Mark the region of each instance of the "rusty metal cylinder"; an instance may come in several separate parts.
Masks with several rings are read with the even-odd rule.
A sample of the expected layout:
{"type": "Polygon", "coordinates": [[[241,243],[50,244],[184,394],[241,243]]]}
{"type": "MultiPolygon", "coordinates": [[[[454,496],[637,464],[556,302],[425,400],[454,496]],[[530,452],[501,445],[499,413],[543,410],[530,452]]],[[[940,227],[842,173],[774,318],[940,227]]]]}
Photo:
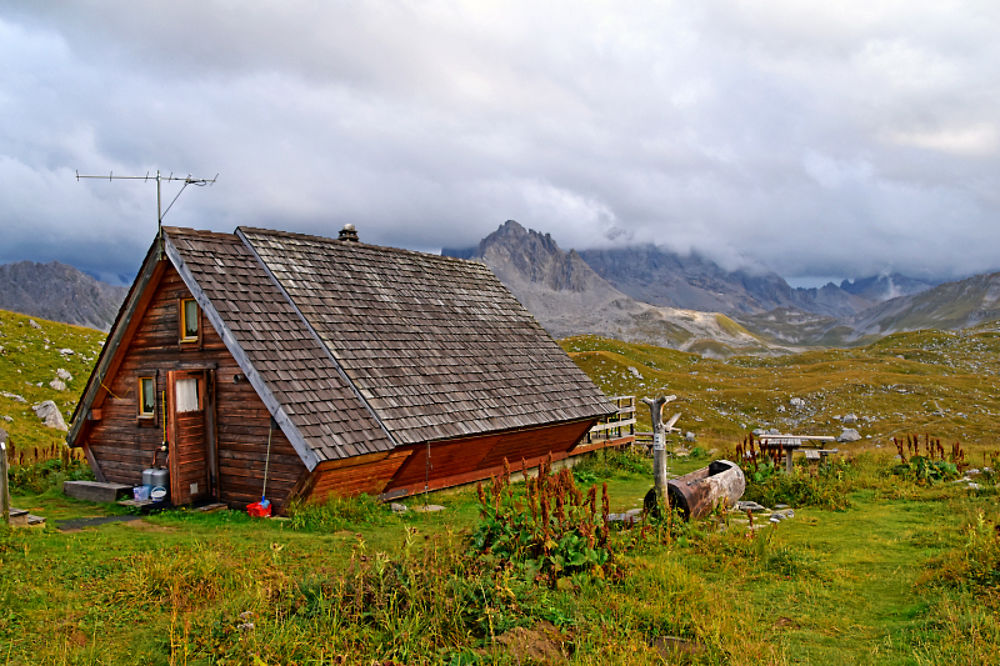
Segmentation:
{"type": "Polygon", "coordinates": [[[745,477],[738,464],[725,460],[716,460],[706,467],[668,481],[668,488],[670,505],[681,510],[686,520],[697,520],[706,516],[718,505],[733,506],[742,496],[746,487],[745,477]]]}

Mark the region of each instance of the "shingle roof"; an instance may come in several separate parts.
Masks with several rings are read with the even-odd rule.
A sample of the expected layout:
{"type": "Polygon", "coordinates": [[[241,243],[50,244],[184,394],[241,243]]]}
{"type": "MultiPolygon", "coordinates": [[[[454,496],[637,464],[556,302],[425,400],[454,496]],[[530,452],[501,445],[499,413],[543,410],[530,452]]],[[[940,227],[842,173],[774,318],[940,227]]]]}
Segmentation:
{"type": "Polygon", "coordinates": [[[530,427],[557,421],[597,418],[613,411],[603,395],[484,264],[454,258],[293,233],[243,228],[238,231],[282,286],[396,440],[402,444],[465,436],[483,432],[530,427]]]}
{"type": "Polygon", "coordinates": [[[249,249],[234,235],[165,227],[168,251],[175,249],[180,260],[178,270],[186,270],[207,301],[200,299],[202,308],[225,340],[228,334],[236,345],[237,360],[249,361],[248,376],[259,393],[270,393],[294,428],[289,439],[296,445],[296,432],[318,461],[342,458],[394,448],[392,442],[337,370],[335,364],[249,249]]]}
{"type": "Polygon", "coordinates": [[[483,264],[422,253],[270,230],[239,228],[236,236],[166,227],[167,251],[238,361],[249,368],[248,376],[274,413],[276,407],[290,426],[285,431],[311,469],[317,461],[343,458],[402,445],[602,416],[615,411],[603,395],[490,271],[483,264]]]}

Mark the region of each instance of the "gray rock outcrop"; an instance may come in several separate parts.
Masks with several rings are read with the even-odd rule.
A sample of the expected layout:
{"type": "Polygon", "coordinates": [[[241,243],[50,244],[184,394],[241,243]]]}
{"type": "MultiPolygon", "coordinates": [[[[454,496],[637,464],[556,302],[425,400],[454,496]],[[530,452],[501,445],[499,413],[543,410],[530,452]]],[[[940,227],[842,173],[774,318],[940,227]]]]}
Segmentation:
{"type": "Polygon", "coordinates": [[[67,426],[61,413],[55,403],[50,400],[34,405],[33,409],[36,415],[43,423],[47,427],[64,431],[68,430],[67,426]]]}

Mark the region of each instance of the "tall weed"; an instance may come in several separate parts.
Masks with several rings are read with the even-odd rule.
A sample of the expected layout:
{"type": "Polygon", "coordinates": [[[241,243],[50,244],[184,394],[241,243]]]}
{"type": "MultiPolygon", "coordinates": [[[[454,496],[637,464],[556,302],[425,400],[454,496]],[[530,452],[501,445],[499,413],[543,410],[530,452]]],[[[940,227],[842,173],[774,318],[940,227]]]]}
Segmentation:
{"type": "Polygon", "coordinates": [[[23,494],[40,494],[52,491],[61,492],[63,480],[93,480],[94,476],[86,462],[70,455],[63,455],[38,462],[10,467],[8,479],[11,492],[23,494]]]}

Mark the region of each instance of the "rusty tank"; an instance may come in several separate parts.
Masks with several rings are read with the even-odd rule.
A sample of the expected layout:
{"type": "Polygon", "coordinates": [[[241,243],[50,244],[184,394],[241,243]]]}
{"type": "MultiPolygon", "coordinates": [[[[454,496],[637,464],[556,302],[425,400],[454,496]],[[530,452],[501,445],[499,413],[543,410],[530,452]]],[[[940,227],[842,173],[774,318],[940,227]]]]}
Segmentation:
{"type": "MultiPolygon", "coordinates": [[[[668,495],[671,506],[680,510],[686,520],[698,520],[708,515],[717,505],[724,504],[727,508],[733,506],[742,496],[746,487],[745,475],[737,464],[727,460],[712,461],[708,466],[668,481],[668,495]]],[[[646,499],[647,510],[653,509],[651,504],[655,505],[655,491],[651,490],[646,499]]]]}

